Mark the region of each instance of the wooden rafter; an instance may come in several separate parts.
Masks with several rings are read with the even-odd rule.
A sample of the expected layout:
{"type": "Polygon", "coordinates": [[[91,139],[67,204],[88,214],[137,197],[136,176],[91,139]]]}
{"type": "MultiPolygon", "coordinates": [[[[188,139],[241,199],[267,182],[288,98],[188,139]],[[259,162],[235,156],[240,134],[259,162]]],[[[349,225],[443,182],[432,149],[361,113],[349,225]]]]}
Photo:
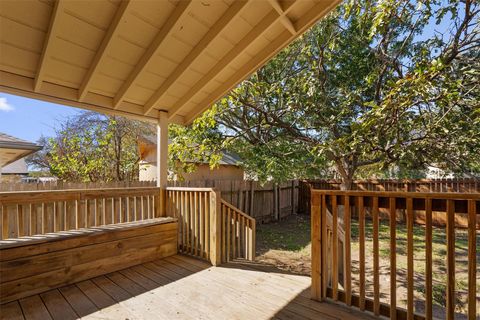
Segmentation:
{"type": "Polygon", "coordinates": [[[100,46],[97,51],[92,63],[80,87],[79,92],[78,100],[83,101],[99,68],[99,67],[104,60],[106,54],[111,46],[113,40],[118,34],[118,27],[120,23],[124,18],[128,9],[132,2],[130,0],[126,0],[121,2],[113,20],[104,37],[100,46]]]}
{"type": "Polygon", "coordinates": [[[198,92],[211,81],[223,70],[238,56],[244,52],[254,41],[265,33],[273,23],[279,19],[280,15],[274,10],[272,10],[248,33],[206,74],[198,81],[195,84],[191,89],[188,94],[185,95],[178,101],[174,105],[169,111],[169,117],[175,116],[194,96],[198,92]]]}
{"type": "Polygon", "coordinates": [[[286,15],[286,13],[281,6],[277,0],[268,0],[270,4],[277,12],[280,16],[280,21],[291,34],[294,35],[297,33],[295,27],[291,21],[286,15]]]}
{"type": "Polygon", "coordinates": [[[63,0],[57,0],[54,5],[52,12],[48,31],[46,35],[42,52],[38,65],[37,72],[34,83],[34,91],[37,92],[40,90],[46,71],[47,67],[47,62],[52,49],[52,44],[57,35],[59,28],[59,17],[63,11],[64,4],[63,0]]]}
{"type": "Polygon", "coordinates": [[[232,4],[223,15],[211,28],[192,50],[163,83],[157,91],[150,98],[145,105],[144,110],[144,114],[150,113],[172,85],[180,78],[189,67],[205,50],[211,42],[215,40],[218,36],[240,13],[247,3],[246,0],[237,1],[232,4]]]}
{"type": "Polygon", "coordinates": [[[135,82],[139,76],[147,67],[152,59],[158,52],[160,46],[164,41],[181,23],[184,16],[186,16],[188,9],[192,5],[192,0],[179,1],[179,2],[167,21],[156,36],[152,43],[135,67],[114,97],[114,101],[113,106],[116,110],[120,104],[124,99],[128,91],[135,82]]]}
{"type": "MultiPolygon", "coordinates": [[[[204,99],[199,105],[203,107],[196,109],[185,116],[185,123],[187,124],[192,122],[194,118],[199,116],[202,113],[213,103],[222,97],[232,86],[231,84],[237,84],[243,80],[246,76],[262,66],[268,59],[274,50],[275,54],[288,44],[297,35],[292,35],[289,31],[285,31],[279,36],[268,46],[263,49],[256,57],[246,64],[213,92],[204,99]]],[[[303,33],[307,29],[316,21],[327,13],[338,4],[339,0],[327,3],[323,2],[319,3],[312,8],[307,15],[303,16],[300,20],[295,23],[295,28],[299,33],[303,33]]]]}

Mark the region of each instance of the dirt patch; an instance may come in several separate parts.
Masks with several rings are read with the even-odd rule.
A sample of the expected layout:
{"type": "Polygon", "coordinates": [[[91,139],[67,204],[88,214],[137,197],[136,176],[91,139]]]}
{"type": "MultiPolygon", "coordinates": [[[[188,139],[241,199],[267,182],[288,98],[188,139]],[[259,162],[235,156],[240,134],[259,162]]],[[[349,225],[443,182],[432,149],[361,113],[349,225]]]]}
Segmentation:
{"type": "Polygon", "coordinates": [[[261,262],[272,264],[281,269],[294,273],[304,275],[310,275],[311,267],[311,263],[310,252],[311,248],[310,241],[310,218],[306,216],[297,215],[293,215],[279,222],[260,225],[257,228],[256,240],[257,250],[257,260],[261,262]]]}
{"type": "MultiPolygon", "coordinates": [[[[296,274],[309,275],[311,270],[310,216],[293,215],[279,222],[261,225],[257,226],[257,257],[258,261],[272,264],[279,268],[296,274]]],[[[446,274],[446,236],[444,228],[433,228],[433,310],[435,318],[445,318],[446,274]]],[[[466,307],[468,268],[468,239],[466,230],[456,229],[456,236],[456,319],[466,319],[466,307]]],[[[424,313],[425,289],[425,232],[423,226],[415,225],[414,230],[414,246],[415,308],[418,313],[424,313]]],[[[390,299],[389,252],[390,231],[387,221],[381,221],[379,228],[380,278],[380,301],[388,303],[390,299]]],[[[404,224],[398,223],[397,229],[397,306],[406,307],[407,288],[406,277],[407,269],[406,246],[407,232],[404,224]]],[[[366,276],[366,296],[373,298],[373,256],[372,223],[368,218],[365,224],[366,276]]],[[[358,221],[352,221],[352,237],[351,241],[352,261],[352,291],[358,295],[359,277],[359,264],[358,221]]],[[[477,255],[477,303],[480,304],[480,249],[477,255]]],[[[477,248],[480,247],[479,239],[477,236],[477,248]]]]}

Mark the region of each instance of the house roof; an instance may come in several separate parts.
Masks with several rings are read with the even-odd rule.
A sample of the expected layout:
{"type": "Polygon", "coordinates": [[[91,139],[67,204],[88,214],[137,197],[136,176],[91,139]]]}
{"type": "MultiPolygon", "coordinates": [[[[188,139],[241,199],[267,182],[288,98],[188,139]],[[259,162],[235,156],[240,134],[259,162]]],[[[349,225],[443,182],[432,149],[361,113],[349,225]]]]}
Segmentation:
{"type": "Polygon", "coordinates": [[[0,166],[5,166],[9,164],[34,152],[41,150],[42,146],[20,139],[4,133],[0,132],[0,166]]]}
{"type": "Polygon", "coordinates": [[[207,108],[262,65],[338,4],[340,0],[267,0],[191,0],[147,1],[92,0],[70,1],[2,0],[0,4],[1,27],[0,42],[0,91],[101,112],[124,115],[144,120],[157,121],[159,111],[167,111],[170,122],[189,123],[207,108]]]}

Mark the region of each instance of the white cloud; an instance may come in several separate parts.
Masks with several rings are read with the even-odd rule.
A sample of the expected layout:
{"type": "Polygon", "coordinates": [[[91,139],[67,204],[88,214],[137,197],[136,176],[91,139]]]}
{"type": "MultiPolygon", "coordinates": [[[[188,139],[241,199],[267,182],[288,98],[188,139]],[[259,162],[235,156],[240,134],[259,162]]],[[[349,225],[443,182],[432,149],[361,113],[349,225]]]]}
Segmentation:
{"type": "Polygon", "coordinates": [[[2,97],[0,97],[0,111],[4,111],[6,112],[13,111],[14,109],[14,107],[10,104],[8,102],[6,98],[2,97]]]}

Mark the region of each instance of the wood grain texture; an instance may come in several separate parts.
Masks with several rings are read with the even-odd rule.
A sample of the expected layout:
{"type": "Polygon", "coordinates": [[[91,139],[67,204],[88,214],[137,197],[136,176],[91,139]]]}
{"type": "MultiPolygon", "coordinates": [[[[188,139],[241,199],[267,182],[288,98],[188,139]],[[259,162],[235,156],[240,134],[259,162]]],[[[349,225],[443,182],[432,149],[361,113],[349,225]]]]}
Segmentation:
{"type": "Polygon", "coordinates": [[[231,262],[222,267],[213,267],[207,262],[182,255],[177,255],[138,265],[113,273],[77,283],[25,299],[2,306],[2,315],[4,310],[10,310],[9,314],[19,315],[18,319],[24,319],[21,307],[28,317],[33,316],[37,319],[50,319],[63,312],[66,320],[74,314],[77,318],[110,320],[125,319],[230,319],[284,319],[369,320],[374,318],[359,311],[327,302],[319,303],[309,298],[310,277],[296,275],[277,269],[270,265],[247,262],[231,262]],[[53,306],[51,301],[58,301],[57,305],[53,306]],[[68,311],[60,310],[64,306],[68,311]],[[66,306],[67,301],[71,306],[66,306]]]}
{"type": "Polygon", "coordinates": [[[177,250],[177,222],[170,218],[166,224],[163,219],[143,227],[139,226],[123,229],[119,227],[113,230],[104,231],[98,230],[94,234],[78,235],[76,237],[63,239],[59,236],[55,240],[34,244],[35,250],[29,246],[21,246],[14,248],[0,249],[2,260],[0,264],[0,272],[1,278],[0,287],[2,303],[10,301],[68,284],[118,270],[140,263],[176,254],[177,250]]]}

